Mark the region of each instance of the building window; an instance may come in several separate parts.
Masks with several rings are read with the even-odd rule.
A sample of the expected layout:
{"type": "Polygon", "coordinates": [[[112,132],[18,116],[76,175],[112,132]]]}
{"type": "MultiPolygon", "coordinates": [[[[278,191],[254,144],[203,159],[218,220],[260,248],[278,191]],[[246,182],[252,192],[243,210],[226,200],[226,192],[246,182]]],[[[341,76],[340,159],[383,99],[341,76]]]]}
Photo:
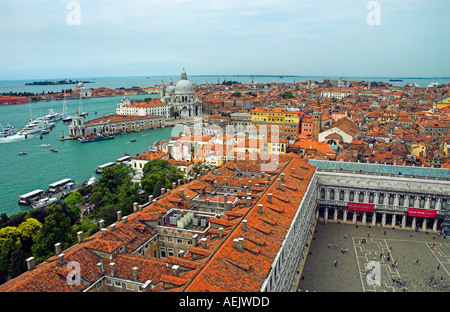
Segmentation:
{"type": "Polygon", "coordinates": [[[122,288],[122,282],[118,281],[114,281],[114,286],[120,288],[122,288]]]}

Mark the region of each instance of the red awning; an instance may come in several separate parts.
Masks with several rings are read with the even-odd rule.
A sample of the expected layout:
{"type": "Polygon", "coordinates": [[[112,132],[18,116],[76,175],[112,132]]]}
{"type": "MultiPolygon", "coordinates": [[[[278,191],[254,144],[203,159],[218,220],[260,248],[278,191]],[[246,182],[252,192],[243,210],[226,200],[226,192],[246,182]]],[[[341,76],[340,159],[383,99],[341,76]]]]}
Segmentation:
{"type": "Polygon", "coordinates": [[[435,218],[436,216],[436,210],[427,209],[413,208],[408,208],[408,215],[414,217],[420,217],[431,218],[435,218]]]}
{"type": "Polygon", "coordinates": [[[374,210],[374,206],[373,204],[357,203],[353,203],[349,202],[347,205],[347,209],[349,210],[367,212],[373,212],[374,210]]]}

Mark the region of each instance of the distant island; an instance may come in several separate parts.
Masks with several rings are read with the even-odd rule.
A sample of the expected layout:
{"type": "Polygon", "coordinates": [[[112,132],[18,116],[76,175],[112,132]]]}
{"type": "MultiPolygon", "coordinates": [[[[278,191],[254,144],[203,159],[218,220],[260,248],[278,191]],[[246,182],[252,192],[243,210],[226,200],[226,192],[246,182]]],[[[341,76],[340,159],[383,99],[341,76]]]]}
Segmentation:
{"type": "Polygon", "coordinates": [[[76,80],[78,81],[66,80],[54,81],[50,81],[46,80],[48,81],[38,81],[27,83],[24,84],[27,85],[63,85],[72,84],[76,84],[80,82],[85,83],[93,83],[95,82],[87,81],[82,81],[76,80]]]}

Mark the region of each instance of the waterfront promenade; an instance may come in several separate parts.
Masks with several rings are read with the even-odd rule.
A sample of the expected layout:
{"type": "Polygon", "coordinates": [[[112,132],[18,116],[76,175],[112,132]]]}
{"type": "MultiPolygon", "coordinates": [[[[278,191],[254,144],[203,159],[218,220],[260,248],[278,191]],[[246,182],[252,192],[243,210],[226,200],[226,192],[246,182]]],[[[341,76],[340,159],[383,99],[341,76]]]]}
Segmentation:
{"type": "Polygon", "coordinates": [[[293,291],[330,292],[450,292],[450,238],[446,238],[435,233],[409,230],[389,227],[358,225],[333,221],[328,221],[325,225],[319,218],[312,233],[310,242],[296,278],[293,291]],[[396,260],[398,264],[396,268],[392,265],[396,260]]]}

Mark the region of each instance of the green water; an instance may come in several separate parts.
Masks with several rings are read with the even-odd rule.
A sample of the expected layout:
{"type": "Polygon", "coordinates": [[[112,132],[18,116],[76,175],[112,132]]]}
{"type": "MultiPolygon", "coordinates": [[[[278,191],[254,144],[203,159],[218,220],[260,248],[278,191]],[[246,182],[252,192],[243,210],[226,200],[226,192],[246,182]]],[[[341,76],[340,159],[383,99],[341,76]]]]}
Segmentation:
{"type": "MultiPolygon", "coordinates": [[[[27,139],[19,140],[13,140],[9,138],[0,138],[0,213],[4,212],[10,215],[31,209],[29,206],[18,206],[18,196],[37,189],[47,190],[49,184],[65,178],[70,178],[81,184],[95,174],[98,165],[115,160],[121,157],[126,153],[132,156],[148,151],[149,146],[160,140],[168,140],[171,136],[172,127],[116,136],[115,139],[84,144],[74,140],[64,141],[59,141],[60,135],[68,133],[68,126],[61,121],[55,121],[55,127],[40,140],[40,133],[35,133],[27,139]],[[26,156],[19,156],[18,152],[28,152],[26,156]],[[50,147],[42,147],[41,144],[50,144],[50,147]],[[50,149],[57,149],[57,153],[50,152],[50,149]],[[137,139],[137,142],[128,142],[132,139],[137,139]]],[[[30,106],[27,104],[17,105],[0,106],[0,122],[4,127],[9,123],[20,129],[27,123],[30,117],[30,106]]],[[[89,113],[85,120],[93,119],[102,115],[115,112],[115,107],[122,97],[84,99],[82,103],[83,110],[89,113]]],[[[49,101],[51,102],[31,103],[32,114],[39,117],[44,115],[51,107],[57,112],[62,112],[63,101],[49,101]]],[[[67,100],[68,114],[73,114],[78,107],[78,100],[67,100]]],[[[129,98],[143,99],[147,96],[129,96],[129,98]]]]}

